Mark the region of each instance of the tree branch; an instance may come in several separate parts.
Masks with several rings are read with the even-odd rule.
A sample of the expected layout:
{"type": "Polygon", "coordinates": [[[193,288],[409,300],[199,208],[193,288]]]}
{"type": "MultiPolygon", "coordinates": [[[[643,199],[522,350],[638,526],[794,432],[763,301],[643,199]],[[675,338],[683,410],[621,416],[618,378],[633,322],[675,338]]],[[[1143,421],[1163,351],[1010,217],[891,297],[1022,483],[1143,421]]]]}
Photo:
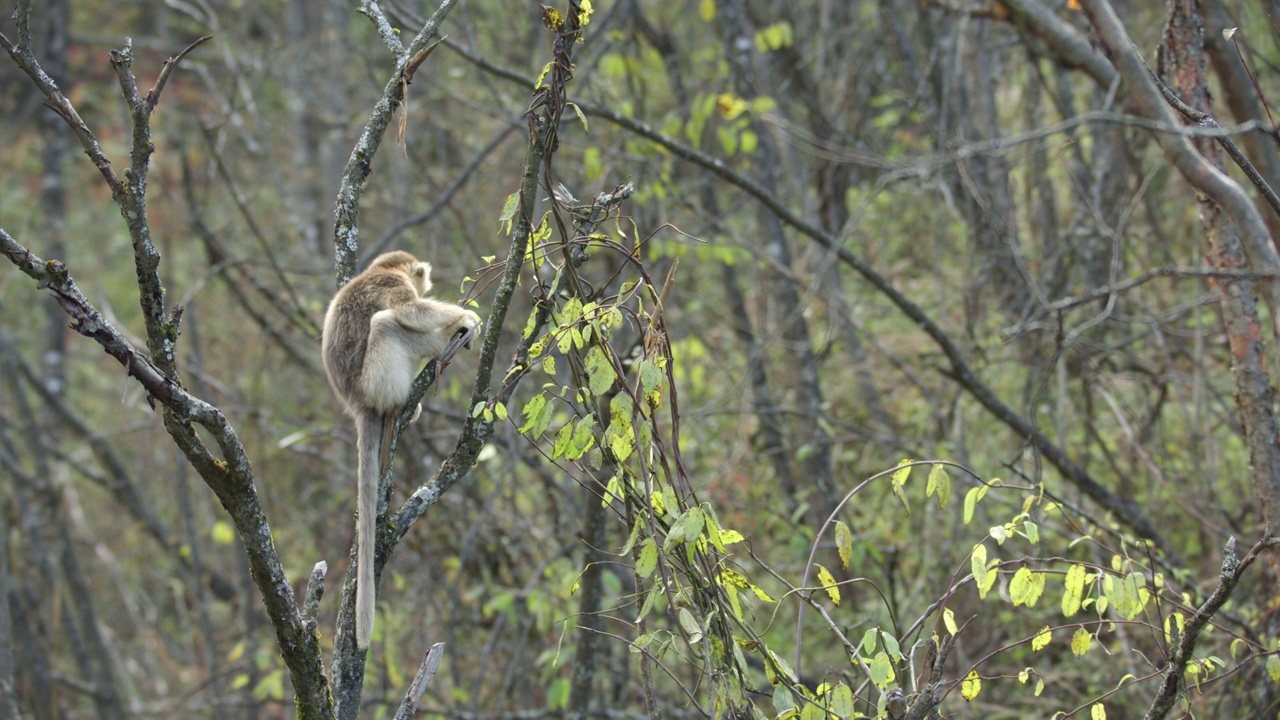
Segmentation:
{"type": "Polygon", "coordinates": [[[1233,535],[1228,540],[1224,549],[1219,583],[1211,595],[1184,624],[1177,648],[1165,667],[1165,676],[1158,693],[1145,716],[1146,720],[1159,720],[1165,717],[1173,707],[1184,684],[1184,675],[1187,664],[1193,658],[1196,645],[1203,630],[1227,601],[1239,583],[1245,571],[1262,551],[1280,545],[1280,539],[1269,534],[1254,545],[1243,559],[1238,558],[1236,551],[1236,539],[1233,535]]]}

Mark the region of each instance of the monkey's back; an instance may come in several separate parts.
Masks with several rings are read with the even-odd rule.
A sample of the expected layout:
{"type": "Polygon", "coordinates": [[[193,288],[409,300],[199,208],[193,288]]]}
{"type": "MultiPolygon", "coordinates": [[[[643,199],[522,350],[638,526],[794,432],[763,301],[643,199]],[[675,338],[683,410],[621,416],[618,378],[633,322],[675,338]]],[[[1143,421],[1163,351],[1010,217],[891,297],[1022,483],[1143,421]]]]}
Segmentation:
{"type": "Polygon", "coordinates": [[[416,300],[419,296],[404,272],[376,268],[372,268],[353,279],[335,295],[326,313],[322,337],[323,362],[331,385],[348,412],[354,416],[366,404],[360,396],[359,384],[366,353],[371,320],[374,314],[382,310],[416,300]]]}

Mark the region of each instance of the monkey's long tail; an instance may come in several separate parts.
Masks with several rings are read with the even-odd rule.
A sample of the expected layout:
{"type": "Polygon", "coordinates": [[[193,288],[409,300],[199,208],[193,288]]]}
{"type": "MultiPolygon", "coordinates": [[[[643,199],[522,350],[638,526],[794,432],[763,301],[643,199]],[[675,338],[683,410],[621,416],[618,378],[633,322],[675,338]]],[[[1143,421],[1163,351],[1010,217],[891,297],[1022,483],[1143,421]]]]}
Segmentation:
{"type": "Polygon", "coordinates": [[[375,619],[375,565],[377,504],[383,419],[376,414],[366,412],[359,417],[357,431],[358,447],[357,583],[356,594],[356,646],[362,651],[369,646],[375,619]]]}

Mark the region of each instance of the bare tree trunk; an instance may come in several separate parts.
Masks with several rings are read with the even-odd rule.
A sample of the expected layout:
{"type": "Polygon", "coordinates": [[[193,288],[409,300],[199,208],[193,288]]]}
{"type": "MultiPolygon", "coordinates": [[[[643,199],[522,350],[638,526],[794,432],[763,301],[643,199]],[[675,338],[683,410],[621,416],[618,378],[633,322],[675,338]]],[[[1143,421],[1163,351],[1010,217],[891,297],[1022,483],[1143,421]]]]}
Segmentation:
{"type": "MultiPolygon", "coordinates": [[[[824,413],[817,358],[810,337],[799,286],[789,273],[794,262],[782,223],[776,214],[762,208],[761,213],[764,255],[784,271],[773,278],[770,296],[776,298],[782,317],[781,333],[786,345],[786,352],[795,358],[798,413],[792,438],[798,449],[800,475],[811,480],[817,492],[809,521],[817,528],[826,518],[837,501],[831,470],[832,441],[820,422],[824,413]]],[[[753,30],[748,22],[742,0],[731,0],[721,5],[718,14],[721,34],[725,44],[735,91],[740,97],[751,98],[760,94],[756,68],[752,64],[753,30]]],[[[759,139],[755,160],[763,185],[776,188],[780,178],[776,171],[781,158],[769,128],[754,120],[751,124],[759,139]]]]}
{"type": "MultiPolygon", "coordinates": [[[[65,234],[66,214],[64,165],[70,141],[68,125],[55,113],[47,112],[41,115],[42,132],[45,142],[40,204],[46,241],[51,257],[61,258],[66,256],[65,234]]],[[[68,30],[70,23],[69,0],[48,0],[43,18],[47,24],[43,44],[45,69],[66,94],[70,92],[67,64],[68,30]]],[[[53,298],[45,298],[42,303],[45,311],[46,339],[48,343],[43,359],[45,385],[54,393],[60,395],[64,392],[66,379],[65,361],[66,353],[66,314],[53,298]]],[[[46,416],[53,414],[46,408],[46,416]]]]}
{"type": "MultiPolygon", "coordinates": [[[[1277,423],[1273,413],[1275,397],[1268,373],[1259,329],[1261,325],[1252,281],[1242,279],[1235,282],[1214,280],[1220,291],[1223,319],[1230,347],[1236,387],[1236,399],[1250,456],[1250,466],[1261,504],[1259,515],[1273,529],[1280,512],[1275,487],[1280,478],[1280,452],[1277,423]]],[[[1162,69],[1184,103],[1194,110],[1208,115],[1213,111],[1203,55],[1204,29],[1198,8],[1188,0],[1176,0],[1170,4],[1170,17],[1165,29],[1162,69]]],[[[1197,195],[1206,243],[1206,260],[1214,267],[1233,270],[1249,266],[1237,229],[1219,205],[1199,189],[1197,195]]],[[[1274,684],[1262,682],[1254,693],[1242,693],[1233,715],[1263,715],[1266,708],[1272,707],[1275,699],[1274,684]]],[[[1216,140],[1206,136],[1192,139],[1199,152],[1219,171],[1225,167],[1216,140]]],[[[1177,667],[1167,682],[1183,683],[1182,668],[1177,667]]],[[[1274,565],[1265,570],[1272,578],[1261,581],[1269,586],[1275,584],[1275,569],[1274,565]]],[[[1275,632],[1274,618],[1267,632],[1275,632]]]]}
{"type": "MultiPolygon", "coordinates": [[[[9,547],[9,533],[5,530],[0,532],[0,717],[21,720],[15,686],[14,662],[11,628],[12,624],[9,599],[10,594],[9,547]]],[[[0,507],[0,515],[5,518],[5,526],[9,528],[9,520],[14,516],[10,502],[5,502],[0,507]]]]}

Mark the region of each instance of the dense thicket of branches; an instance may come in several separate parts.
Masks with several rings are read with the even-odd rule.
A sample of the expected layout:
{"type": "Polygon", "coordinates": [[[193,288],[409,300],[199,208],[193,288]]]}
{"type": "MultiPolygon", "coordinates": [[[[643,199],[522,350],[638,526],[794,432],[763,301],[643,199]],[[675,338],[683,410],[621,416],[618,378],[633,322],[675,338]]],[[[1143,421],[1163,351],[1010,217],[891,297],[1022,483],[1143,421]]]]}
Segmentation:
{"type": "Polygon", "coordinates": [[[238,0],[9,2],[0,75],[0,251],[0,489],[0,717],[383,717],[397,712],[427,647],[447,643],[420,677],[421,710],[456,718],[556,716],[765,716],[1026,717],[1073,713],[1272,717],[1280,707],[1280,626],[1273,606],[1280,485],[1276,406],[1280,140],[1269,101],[1280,96],[1280,39],[1270,3],[1176,0],[1156,5],[1098,0],[705,0],[681,3],[602,0],[550,8],[509,0],[432,3],[238,0]],[[440,298],[473,301],[488,323],[474,350],[421,377],[425,416],[402,432],[381,540],[378,636],[366,658],[354,651],[350,623],[355,434],[332,400],[319,361],[319,326],[328,297],[367,259],[392,247],[429,259],[440,298]],[[889,473],[905,458],[942,463],[889,473]]]}

